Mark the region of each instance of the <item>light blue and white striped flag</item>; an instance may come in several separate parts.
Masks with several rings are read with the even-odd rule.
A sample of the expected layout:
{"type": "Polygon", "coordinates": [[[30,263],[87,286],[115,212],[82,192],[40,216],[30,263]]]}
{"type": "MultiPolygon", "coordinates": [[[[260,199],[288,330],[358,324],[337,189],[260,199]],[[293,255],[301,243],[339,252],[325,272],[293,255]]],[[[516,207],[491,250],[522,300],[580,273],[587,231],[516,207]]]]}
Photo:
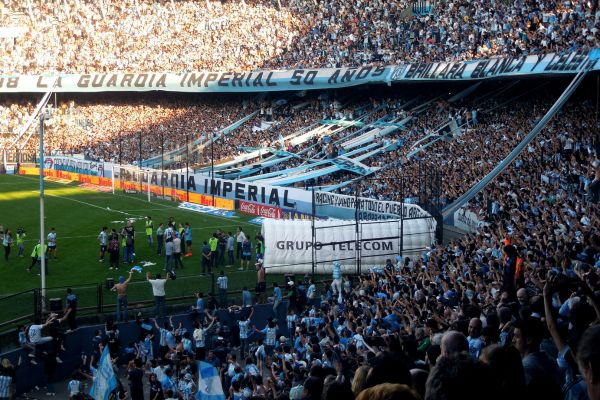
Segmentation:
{"type": "Polygon", "coordinates": [[[108,400],[111,392],[117,387],[117,382],[109,352],[108,346],[105,346],[96,371],[94,375],[94,381],[90,393],[94,400],[108,400]]]}
{"type": "Polygon", "coordinates": [[[196,400],[225,400],[225,397],[218,371],[215,367],[208,363],[200,361],[198,371],[199,371],[198,388],[196,396],[196,400]]]}

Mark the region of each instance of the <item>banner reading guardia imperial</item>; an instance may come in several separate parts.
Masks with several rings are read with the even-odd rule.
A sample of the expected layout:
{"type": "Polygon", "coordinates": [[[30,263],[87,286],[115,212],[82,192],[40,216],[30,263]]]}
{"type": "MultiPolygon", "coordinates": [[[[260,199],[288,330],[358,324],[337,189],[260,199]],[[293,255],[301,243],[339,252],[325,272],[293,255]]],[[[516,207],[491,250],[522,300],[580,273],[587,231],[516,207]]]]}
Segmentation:
{"type": "MultiPolygon", "coordinates": [[[[476,80],[505,77],[576,74],[584,67],[594,49],[590,52],[586,51],[578,51],[558,54],[554,53],[513,57],[497,57],[488,59],[448,62],[412,63],[384,66],[367,66],[352,68],[293,69],[285,70],[263,70],[248,72],[231,71],[213,72],[201,71],[181,73],[144,72],[132,73],[120,73],[116,71],[111,73],[16,75],[0,76],[0,93],[49,92],[75,93],[80,92],[168,91],[177,92],[231,92],[296,91],[322,89],[333,89],[368,84],[390,84],[396,82],[434,80],[476,80]]],[[[592,70],[600,69],[595,60],[592,70]]]]}

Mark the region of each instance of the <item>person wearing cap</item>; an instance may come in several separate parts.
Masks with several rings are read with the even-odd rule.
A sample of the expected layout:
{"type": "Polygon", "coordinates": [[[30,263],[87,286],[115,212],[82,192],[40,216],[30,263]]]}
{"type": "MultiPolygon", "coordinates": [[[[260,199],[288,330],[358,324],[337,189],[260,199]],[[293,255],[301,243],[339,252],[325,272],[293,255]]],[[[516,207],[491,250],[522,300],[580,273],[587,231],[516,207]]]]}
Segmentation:
{"type": "Polygon", "coordinates": [[[129,275],[127,279],[122,276],[119,277],[118,281],[119,283],[115,284],[111,289],[111,291],[117,292],[117,303],[116,320],[117,322],[121,320],[121,311],[123,316],[123,320],[127,321],[128,298],[127,297],[127,288],[128,284],[131,280],[133,272],[129,270],[129,275]]]}
{"type": "MultiPolygon", "coordinates": [[[[289,280],[286,285],[287,291],[286,297],[288,300],[288,308],[296,309],[298,305],[298,293],[297,289],[293,280],[289,280]]],[[[287,314],[287,309],[286,312],[287,314]]]]}

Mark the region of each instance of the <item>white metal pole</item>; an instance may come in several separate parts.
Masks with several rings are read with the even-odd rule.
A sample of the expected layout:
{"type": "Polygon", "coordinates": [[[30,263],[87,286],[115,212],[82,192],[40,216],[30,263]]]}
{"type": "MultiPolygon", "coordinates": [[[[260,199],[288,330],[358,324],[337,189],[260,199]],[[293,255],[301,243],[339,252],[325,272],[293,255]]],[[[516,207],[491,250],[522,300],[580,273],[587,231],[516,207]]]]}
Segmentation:
{"type": "Polygon", "coordinates": [[[148,170],[147,175],[147,188],[148,202],[151,202],[151,198],[150,181],[150,170],[148,170]]]}
{"type": "Polygon", "coordinates": [[[115,192],[115,185],[114,172],[115,164],[113,164],[111,169],[111,173],[112,189],[112,193],[114,196],[115,192]]]}
{"type": "Polygon", "coordinates": [[[45,231],[44,220],[45,216],[44,207],[44,153],[43,144],[44,124],[45,112],[43,109],[40,114],[39,140],[40,146],[40,224],[40,246],[39,255],[40,259],[41,289],[41,306],[42,312],[45,312],[46,288],[46,280],[45,271],[46,265],[45,258],[46,254],[44,250],[45,238],[45,231]]]}

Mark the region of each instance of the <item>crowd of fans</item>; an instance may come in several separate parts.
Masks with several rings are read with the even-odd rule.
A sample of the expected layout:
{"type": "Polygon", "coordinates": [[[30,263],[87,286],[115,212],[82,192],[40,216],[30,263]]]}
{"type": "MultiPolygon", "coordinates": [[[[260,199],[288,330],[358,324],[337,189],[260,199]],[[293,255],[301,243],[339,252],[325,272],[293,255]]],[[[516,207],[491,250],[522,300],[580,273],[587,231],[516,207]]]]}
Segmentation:
{"type": "Polygon", "coordinates": [[[17,28],[14,34],[0,40],[5,55],[0,62],[0,73],[49,73],[170,71],[178,73],[195,70],[249,70],[271,68],[358,66],[368,64],[391,64],[400,62],[454,60],[590,49],[598,45],[598,15],[595,3],[580,1],[493,2],[480,0],[475,1],[433,2],[432,12],[425,15],[411,13],[411,3],[403,0],[358,2],[343,0],[320,2],[310,0],[221,2],[213,1],[114,1],[53,0],[41,3],[5,1],[0,4],[0,26],[17,28]]]}
{"type": "MultiPolygon", "coordinates": [[[[249,100],[235,100],[227,98],[195,98],[166,95],[157,100],[150,97],[145,99],[109,96],[100,101],[88,99],[65,99],[52,106],[52,118],[45,122],[45,146],[47,153],[68,155],[79,154],[90,160],[119,162],[128,164],[139,161],[140,154],[143,160],[183,148],[188,144],[190,154],[195,150],[194,145],[207,140],[209,132],[218,131],[228,126],[254,111],[254,104],[249,100]]],[[[3,121],[7,126],[3,136],[8,143],[12,142],[23,127],[33,107],[24,102],[14,102],[7,110],[8,117],[3,121]]],[[[23,145],[24,151],[33,151],[39,146],[37,133],[30,137],[26,134],[16,142],[18,146],[23,145]]],[[[27,132],[36,131],[38,126],[36,121],[27,132]]],[[[160,160],[155,166],[160,168],[160,160]]]]}
{"type": "MultiPolygon", "coordinates": [[[[600,330],[597,323],[600,318],[598,259],[600,255],[600,239],[597,228],[598,215],[592,216],[596,229],[581,227],[582,240],[566,235],[545,237],[525,255],[521,247],[530,245],[517,230],[510,230],[510,218],[497,219],[496,228],[424,251],[419,257],[389,259],[382,269],[374,269],[357,277],[343,276],[338,264],[333,266],[332,279],[321,285],[309,278],[288,278],[286,286],[274,284],[266,307],[257,286],[256,300],[245,287],[242,304],[228,307],[228,303],[199,293],[188,318],[175,323],[172,318],[136,318],[139,334],[137,339],[122,344],[117,323],[107,322],[105,330],[98,330],[68,386],[72,400],[84,397],[83,379],[98,379],[98,360],[106,346],[120,376],[114,399],[192,399],[197,391],[215,395],[219,391],[199,379],[198,360],[216,367],[226,399],[369,399],[479,399],[482,392],[492,399],[512,398],[599,399],[596,367],[598,369],[600,330]],[[274,315],[262,326],[265,311],[274,315]],[[263,307],[263,315],[255,318],[256,307],[263,307]]],[[[38,330],[61,323],[53,314],[46,325],[35,325],[38,330]]],[[[57,352],[43,358],[45,363],[61,362],[57,352]]],[[[259,283],[264,271],[259,259],[257,266],[259,283]]],[[[9,376],[10,371],[1,370],[0,376],[9,376]]],[[[48,335],[47,341],[57,341],[48,335]]]]}
{"type": "MultiPolygon", "coordinates": [[[[196,358],[218,367],[225,393],[230,399],[252,398],[333,400],[339,398],[411,398],[440,399],[496,397],[598,398],[597,370],[600,308],[598,304],[600,253],[600,173],[598,127],[593,103],[583,94],[569,102],[519,158],[467,206],[481,218],[480,232],[426,250],[418,257],[400,257],[353,280],[347,277],[342,295],[328,283],[320,288],[307,279],[272,288],[273,305],[278,312],[281,299],[287,299],[286,319],[270,319],[264,329],[254,330],[252,306],[230,308],[230,324],[221,323],[214,313],[220,304],[195,305],[194,328],[167,323],[162,326],[140,321],[140,340],[116,352],[128,362],[131,393],[145,375],[148,389],[189,399],[197,388],[196,358]],[[148,339],[158,350],[150,358],[143,349],[148,339]]],[[[442,191],[447,204],[480,180],[519,143],[550,106],[551,99],[539,94],[513,99],[509,92],[506,97],[474,98],[480,108],[475,119],[471,103],[452,104],[439,99],[426,109],[407,111],[393,100],[375,102],[364,107],[350,106],[358,118],[361,109],[372,112],[369,123],[390,114],[394,117],[413,116],[410,125],[386,139],[405,141],[405,146],[383,154],[383,159],[366,160],[369,165],[384,167],[398,161],[408,171],[417,167],[444,170],[442,191]],[[406,158],[410,145],[453,118],[460,130],[443,130],[444,139],[412,158],[406,158]]],[[[259,112],[258,121],[297,121],[289,130],[306,126],[313,119],[340,117],[323,113],[330,105],[315,101],[299,109],[286,104],[259,112]]],[[[366,194],[385,200],[397,200],[402,193],[395,170],[384,168],[366,194]]],[[[115,331],[113,327],[97,339],[96,348],[114,343],[115,331]]],[[[326,156],[327,150],[319,140],[307,143],[300,150],[320,145],[313,156],[326,156]]],[[[273,145],[280,129],[273,129],[259,139],[273,145]]]]}

